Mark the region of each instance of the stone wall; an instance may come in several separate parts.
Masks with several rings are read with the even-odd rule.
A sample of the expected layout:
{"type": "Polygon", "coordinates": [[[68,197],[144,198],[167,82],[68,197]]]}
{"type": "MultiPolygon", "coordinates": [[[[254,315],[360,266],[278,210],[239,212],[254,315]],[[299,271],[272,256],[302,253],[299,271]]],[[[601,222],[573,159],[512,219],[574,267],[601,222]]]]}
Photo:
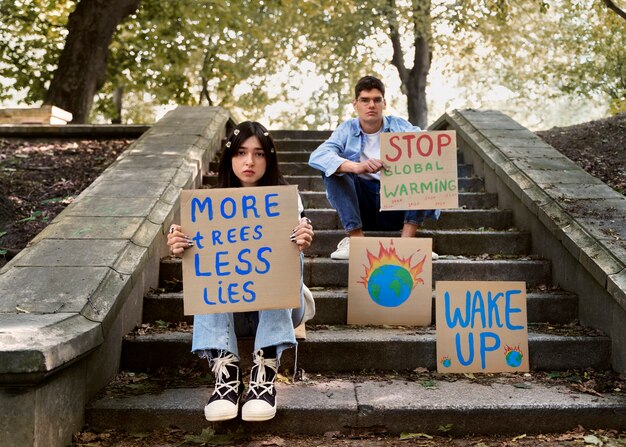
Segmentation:
{"type": "Polygon", "coordinates": [[[477,176],[484,176],[486,191],[498,193],[499,208],[514,210],[516,227],[532,233],[532,253],[552,261],[553,284],[577,294],[579,298],[579,318],[582,325],[598,329],[610,336],[612,341],[612,367],[617,371],[626,372],[626,296],[626,198],[585,171],[527,129],[498,111],[479,111],[467,109],[446,114],[430,127],[434,130],[451,129],[457,132],[458,145],[466,158],[466,163],[473,163],[477,176]]]}
{"type": "Polygon", "coordinates": [[[5,446],[63,446],[70,443],[72,434],[82,428],[85,403],[114,377],[118,369],[122,337],[141,321],[143,296],[151,288],[157,286],[159,259],[166,254],[165,231],[178,213],[180,189],[198,187],[211,159],[220,147],[229,117],[228,113],[220,108],[198,107],[180,107],[168,114],[137,140],[91,185],[19,254],[0,271],[0,445],[5,446]]]}

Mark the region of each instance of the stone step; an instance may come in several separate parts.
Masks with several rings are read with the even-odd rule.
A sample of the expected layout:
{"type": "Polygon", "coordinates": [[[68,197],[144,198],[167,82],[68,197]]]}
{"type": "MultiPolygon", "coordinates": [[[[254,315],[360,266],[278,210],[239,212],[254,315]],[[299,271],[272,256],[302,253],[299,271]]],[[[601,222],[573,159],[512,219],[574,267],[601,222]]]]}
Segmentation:
{"type": "MultiPolygon", "coordinates": [[[[438,229],[442,230],[463,229],[474,229],[507,230],[513,226],[513,214],[511,210],[488,209],[443,209],[441,213],[439,220],[435,221],[429,219],[424,222],[423,229],[438,229]]],[[[305,211],[306,216],[312,221],[315,231],[321,230],[338,229],[342,229],[338,216],[335,210],[331,208],[309,209],[305,211]]]]}
{"type": "MultiPolygon", "coordinates": [[[[303,161],[301,162],[279,162],[280,170],[283,175],[298,175],[319,176],[321,175],[320,171],[308,165],[309,164],[303,161]]],[[[458,164],[457,174],[459,178],[464,177],[472,177],[474,174],[472,165],[468,164],[458,164]]],[[[218,162],[211,162],[209,165],[209,171],[214,172],[218,172],[218,162]]]]}
{"type": "MultiPolygon", "coordinates": [[[[497,194],[493,193],[471,192],[461,192],[459,195],[459,207],[466,209],[491,209],[497,207],[497,194]]],[[[305,208],[309,209],[329,208],[331,207],[326,196],[325,192],[316,192],[302,191],[300,195],[304,204],[305,208]]]]}
{"type": "MultiPolygon", "coordinates": [[[[298,343],[298,367],[308,372],[326,373],[355,372],[365,370],[403,371],[419,368],[436,369],[436,334],[432,327],[391,328],[336,325],[322,329],[308,328],[307,339],[298,343]]],[[[547,333],[535,332],[533,326],[529,324],[529,362],[531,370],[560,370],[592,368],[604,370],[610,368],[611,343],[608,337],[599,335],[589,336],[582,331],[577,336],[575,329],[569,327],[568,332],[574,335],[554,335],[547,333]]],[[[191,367],[208,368],[207,363],[191,352],[191,331],[164,331],[138,335],[127,335],[123,342],[120,369],[132,371],[144,371],[151,368],[170,367],[191,367]]],[[[243,368],[250,366],[254,340],[249,337],[241,337],[238,344],[243,368]]],[[[295,349],[284,351],[281,361],[281,368],[293,371],[295,349]]]]}
{"type": "Polygon", "coordinates": [[[318,140],[318,145],[330,137],[333,131],[329,130],[289,130],[291,129],[284,130],[271,130],[270,133],[275,140],[318,140]]]}
{"type": "MultiPolygon", "coordinates": [[[[335,431],[348,434],[361,431],[372,432],[372,427],[397,436],[402,432],[440,434],[443,426],[447,435],[458,436],[473,434],[491,435],[515,433],[537,433],[564,432],[579,426],[587,428],[611,428],[623,431],[626,426],[626,401],[619,396],[606,395],[602,398],[576,391],[563,385],[547,385],[531,378],[495,376],[482,385],[462,376],[432,380],[404,380],[393,377],[376,380],[352,380],[348,379],[320,380],[277,384],[277,416],[268,423],[244,422],[239,418],[226,422],[211,424],[218,433],[234,432],[242,426],[246,433],[297,434],[319,435],[335,431]]],[[[174,426],[187,432],[199,434],[209,423],[204,418],[203,409],[213,389],[205,386],[192,388],[167,388],[159,392],[134,395],[108,395],[86,405],[85,424],[96,430],[115,429],[133,433],[140,433],[174,426]]],[[[407,445],[417,445],[408,441],[407,445]]]]}
{"type": "MultiPolygon", "coordinates": [[[[460,259],[440,259],[433,262],[433,282],[442,280],[453,281],[525,281],[528,288],[533,288],[551,283],[551,265],[549,261],[530,259],[517,259],[477,260],[462,258],[460,259]]],[[[305,258],[303,275],[304,283],[311,287],[347,287],[348,271],[348,261],[332,260],[328,258],[305,258]]],[[[182,282],[182,260],[175,258],[164,258],[160,265],[160,287],[164,287],[169,282],[182,282]]]]}
{"type": "MultiPolygon", "coordinates": [[[[527,297],[527,315],[529,323],[538,323],[565,324],[573,322],[577,317],[577,311],[578,299],[576,295],[564,292],[528,292],[527,297]]],[[[149,293],[144,297],[143,318],[143,323],[153,323],[157,321],[162,321],[170,323],[176,323],[184,321],[188,324],[193,324],[193,316],[184,316],[183,311],[183,300],[182,293],[149,293]]],[[[347,289],[312,289],[316,304],[316,315],[310,323],[331,325],[346,324],[347,318],[347,308],[348,292],[347,289]]],[[[435,304],[433,291],[433,312],[432,323],[435,323],[435,304]]]]}
{"type": "MultiPolygon", "coordinates": [[[[278,158],[279,162],[308,162],[311,152],[306,150],[302,150],[302,146],[298,143],[298,145],[293,145],[293,143],[287,141],[286,143],[276,141],[278,148],[279,146],[278,154],[278,158]],[[292,144],[294,147],[292,150],[292,144]]],[[[462,164],[464,163],[464,157],[463,152],[457,150],[457,163],[462,164]]]]}
{"type": "MultiPolygon", "coordinates": [[[[424,238],[433,238],[433,250],[440,255],[452,255],[475,256],[484,254],[495,255],[524,255],[530,252],[531,241],[529,233],[516,231],[497,231],[441,230],[422,230],[418,231],[417,237],[424,238]]],[[[315,230],[315,242],[305,253],[309,256],[330,256],[345,235],[343,231],[333,230],[315,230]]],[[[375,231],[365,233],[369,237],[399,237],[399,232],[391,232],[375,231]]]]}
{"type": "MultiPolygon", "coordinates": [[[[300,191],[325,191],[323,181],[320,175],[307,176],[301,175],[289,175],[284,177],[290,185],[298,185],[300,191]]],[[[482,179],[475,177],[470,177],[468,178],[459,178],[458,181],[459,192],[484,192],[484,183],[482,179]]],[[[203,185],[210,187],[214,187],[217,183],[217,175],[213,174],[214,175],[203,175],[203,185]]]]}

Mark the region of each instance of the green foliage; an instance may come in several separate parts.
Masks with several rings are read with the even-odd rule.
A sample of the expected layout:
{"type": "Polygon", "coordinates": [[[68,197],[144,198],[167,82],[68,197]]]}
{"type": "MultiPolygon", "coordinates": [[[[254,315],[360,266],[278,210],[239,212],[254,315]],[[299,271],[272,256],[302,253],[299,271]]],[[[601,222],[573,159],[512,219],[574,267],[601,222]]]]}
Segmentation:
{"type": "MultiPolygon", "coordinates": [[[[67,32],[66,25],[69,14],[74,8],[75,2],[67,0],[13,0],[0,2],[0,77],[6,78],[13,81],[12,88],[26,94],[25,101],[30,104],[42,100],[45,94],[64,43],[67,32]]],[[[10,96],[8,90],[0,90],[0,100],[7,100],[10,96]]]]}
{"type": "MultiPolygon", "coordinates": [[[[547,96],[580,95],[609,103],[611,112],[626,111],[626,28],[622,19],[600,2],[589,0],[466,0],[425,2],[416,0],[321,0],[300,2],[236,0],[161,1],[142,0],[138,12],[120,24],[110,48],[106,83],[96,97],[92,117],[115,117],[114,91],[123,89],[123,122],[151,122],[154,118],[154,106],[211,104],[223,106],[244,118],[259,118],[270,105],[290,104],[277,119],[281,125],[331,128],[351,113],[352,85],[365,73],[389,79],[391,57],[390,28],[395,26],[400,34],[405,66],[411,70],[414,38],[422,34],[429,41],[434,61],[458,84],[465,87],[466,101],[479,103],[495,84],[508,87],[519,101],[536,102],[547,96]],[[314,75],[314,85],[303,86],[299,74],[314,75]],[[420,8],[429,2],[431,14],[425,15],[420,8]],[[291,75],[275,77],[282,70],[291,75]]],[[[25,103],[42,101],[67,35],[66,22],[78,0],[15,0],[0,2],[0,78],[8,79],[12,88],[25,93],[25,103]]],[[[388,103],[395,103],[401,92],[388,92],[388,103]]],[[[2,89],[0,100],[7,100],[12,93],[2,89]]]]}

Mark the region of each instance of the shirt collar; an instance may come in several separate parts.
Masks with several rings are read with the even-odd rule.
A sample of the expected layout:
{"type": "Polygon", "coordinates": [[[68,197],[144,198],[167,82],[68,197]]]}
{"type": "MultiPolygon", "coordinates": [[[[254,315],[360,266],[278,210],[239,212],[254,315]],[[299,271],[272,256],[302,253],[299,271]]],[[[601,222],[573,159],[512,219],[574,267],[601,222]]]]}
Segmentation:
{"type": "MultiPolygon", "coordinates": [[[[361,128],[358,117],[357,119],[356,117],[353,122],[353,136],[358,137],[364,133],[361,128]]],[[[390,120],[387,116],[383,116],[383,124],[381,132],[389,132],[390,130],[390,120]]]]}

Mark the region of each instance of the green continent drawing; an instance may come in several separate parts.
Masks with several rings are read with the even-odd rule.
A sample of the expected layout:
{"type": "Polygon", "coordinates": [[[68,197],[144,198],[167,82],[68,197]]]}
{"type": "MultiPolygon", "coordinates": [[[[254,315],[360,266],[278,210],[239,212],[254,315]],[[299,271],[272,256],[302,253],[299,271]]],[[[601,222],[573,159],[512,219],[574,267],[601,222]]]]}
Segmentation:
{"type": "Polygon", "coordinates": [[[406,301],[410,295],[413,285],[413,281],[409,272],[405,268],[392,264],[384,265],[374,270],[370,276],[368,283],[368,291],[373,301],[379,305],[386,307],[397,307],[406,301]]]}

